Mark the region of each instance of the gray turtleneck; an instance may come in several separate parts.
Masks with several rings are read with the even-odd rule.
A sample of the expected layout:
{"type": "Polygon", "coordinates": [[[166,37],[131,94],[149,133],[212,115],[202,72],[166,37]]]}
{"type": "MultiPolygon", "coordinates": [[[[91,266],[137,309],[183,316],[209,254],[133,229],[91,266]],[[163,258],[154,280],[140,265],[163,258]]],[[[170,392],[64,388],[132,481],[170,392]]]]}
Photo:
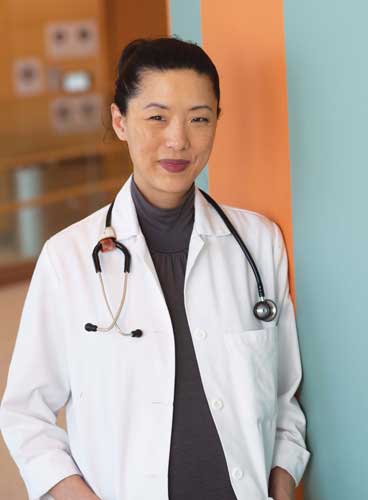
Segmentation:
{"type": "Polygon", "coordinates": [[[158,208],[145,199],[132,178],[131,191],[141,229],[152,257],[168,308],[173,326],[175,341],[175,357],[176,363],[174,408],[169,465],[169,500],[236,500],[230,481],[222,446],[208,404],[203,388],[184,305],[184,280],[189,244],[194,222],[194,204],[195,188],[194,183],[179,206],[169,209],[158,208]]]}

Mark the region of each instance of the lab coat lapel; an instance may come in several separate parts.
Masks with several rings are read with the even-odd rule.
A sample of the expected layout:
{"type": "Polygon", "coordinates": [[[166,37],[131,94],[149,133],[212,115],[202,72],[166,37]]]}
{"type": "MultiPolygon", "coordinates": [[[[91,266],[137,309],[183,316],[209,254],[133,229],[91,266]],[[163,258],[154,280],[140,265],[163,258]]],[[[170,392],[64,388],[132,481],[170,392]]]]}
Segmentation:
{"type": "MultiPolygon", "coordinates": [[[[135,240],[132,244],[132,250],[151,273],[160,289],[162,291],[154,265],[143,234],[139,225],[138,219],[131,193],[132,174],[131,174],[117,195],[113,211],[112,220],[112,224],[116,231],[118,240],[123,241],[135,236],[135,240]]],[[[202,250],[205,245],[205,236],[221,236],[230,234],[230,232],[220,217],[204,197],[197,186],[195,186],[194,213],[194,220],[193,229],[190,240],[186,270],[185,283],[186,283],[202,250]]]]}
{"type": "Polygon", "coordinates": [[[150,252],[140,227],[135,207],[131,194],[131,184],[133,175],[131,174],[126,181],[116,196],[114,206],[112,213],[112,226],[116,233],[117,240],[126,245],[131,253],[131,258],[132,274],[134,274],[134,269],[139,266],[143,265],[153,278],[163,298],[163,293],[150,252]]]}
{"type": "Polygon", "coordinates": [[[195,186],[195,202],[194,223],[193,230],[190,242],[187,263],[185,281],[185,287],[195,263],[204,247],[207,239],[207,237],[214,237],[227,235],[231,234],[224,222],[211,205],[207,201],[202,194],[197,186],[195,186]]]}
{"type": "Polygon", "coordinates": [[[186,266],[185,281],[185,287],[189,277],[189,276],[200,253],[205,243],[201,235],[196,234],[193,229],[192,235],[190,241],[187,262],[186,266]]]}
{"type": "Polygon", "coordinates": [[[138,218],[131,194],[131,190],[132,174],[131,174],[118,193],[115,201],[112,218],[112,224],[116,232],[117,239],[123,243],[128,245],[132,252],[132,261],[136,255],[150,272],[157,278],[155,268],[147,245],[139,224],[138,218]]]}
{"type": "Polygon", "coordinates": [[[160,284],[156,270],[148,247],[145,240],[143,233],[139,233],[137,236],[132,250],[134,250],[134,256],[137,256],[140,260],[146,267],[146,268],[152,275],[157,285],[161,292],[162,292],[161,284],[160,284]]]}

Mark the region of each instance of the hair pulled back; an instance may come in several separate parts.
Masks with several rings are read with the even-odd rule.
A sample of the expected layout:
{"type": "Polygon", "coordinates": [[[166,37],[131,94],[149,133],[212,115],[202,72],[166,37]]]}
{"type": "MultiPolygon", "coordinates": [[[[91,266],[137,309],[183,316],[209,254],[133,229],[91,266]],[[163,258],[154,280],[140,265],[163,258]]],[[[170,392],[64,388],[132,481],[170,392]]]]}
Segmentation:
{"type": "Polygon", "coordinates": [[[206,75],[210,78],[217,101],[217,116],[219,116],[221,110],[219,106],[220,102],[220,90],[218,73],[215,66],[209,57],[203,49],[194,43],[184,41],[176,37],[163,37],[154,39],[144,38],[136,39],[130,42],[123,50],[120,57],[118,65],[118,76],[115,82],[115,89],[114,102],[118,107],[121,113],[125,116],[128,106],[128,101],[139,93],[142,74],[147,70],[153,70],[164,71],[174,69],[191,69],[200,74],[206,75]]]}

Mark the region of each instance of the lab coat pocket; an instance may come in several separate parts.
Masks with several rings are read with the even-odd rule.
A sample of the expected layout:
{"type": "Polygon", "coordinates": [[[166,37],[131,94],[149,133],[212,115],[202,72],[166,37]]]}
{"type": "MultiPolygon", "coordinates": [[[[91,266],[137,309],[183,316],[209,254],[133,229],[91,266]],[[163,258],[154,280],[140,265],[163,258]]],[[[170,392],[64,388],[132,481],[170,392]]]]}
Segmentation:
{"type": "Polygon", "coordinates": [[[278,326],[271,326],[267,328],[255,330],[241,330],[243,331],[230,330],[226,331],[225,340],[229,355],[229,368],[232,374],[234,383],[238,392],[239,397],[243,398],[245,402],[246,413],[257,418],[274,418],[277,412],[277,373],[278,369],[277,342],[278,326]]]}

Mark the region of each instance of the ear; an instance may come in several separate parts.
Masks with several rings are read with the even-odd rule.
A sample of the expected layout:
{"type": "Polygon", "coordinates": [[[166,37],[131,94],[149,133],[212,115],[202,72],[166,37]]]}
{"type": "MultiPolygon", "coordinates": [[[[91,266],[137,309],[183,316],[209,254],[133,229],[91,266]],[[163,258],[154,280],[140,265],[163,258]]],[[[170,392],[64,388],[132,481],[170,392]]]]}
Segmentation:
{"type": "Polygon", "coordinates": [[[126,127],[126,116],[121,114],[121,113],[118,107],[115,103],[112,103],[111,106],[112,126],[117,136],[120,140],[125,141],[127,140],[126,127]]]}

